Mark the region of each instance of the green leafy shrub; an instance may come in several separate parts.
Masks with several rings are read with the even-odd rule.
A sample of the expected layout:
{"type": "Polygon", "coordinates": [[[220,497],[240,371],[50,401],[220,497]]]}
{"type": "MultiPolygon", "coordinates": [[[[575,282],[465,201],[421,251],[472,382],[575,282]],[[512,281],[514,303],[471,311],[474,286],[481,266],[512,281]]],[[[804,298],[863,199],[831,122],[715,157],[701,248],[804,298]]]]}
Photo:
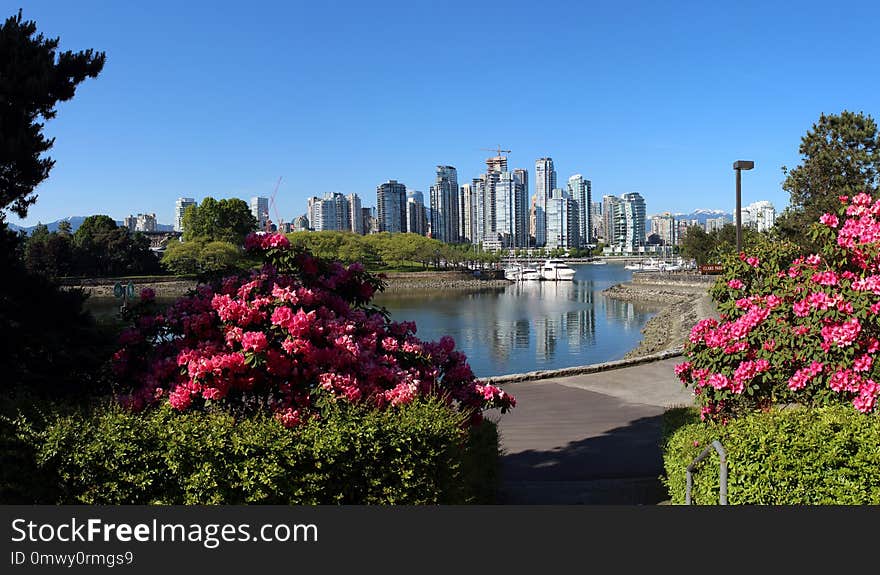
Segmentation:
{"type": "MultiPolygon", "coordinates": [[[[880,504],[880,420],[877,416],[859,413],[846,406],[829,406],[815,409],[795,408],[753,414],[732,420],[726,425],[700,422],[698,411],[691,409],[670,410],[665,417],[664,481],[674,504],[685,503],[686,468],[703,449],[716,439],[721,441],[728,455],[728,504],[816,505],[821,504],[845,505],[880,504]]],[[[712,450],[695,471],[692,496],[694,504],[705,505],[719,504],[719,456],[712,450]]]]}
{"type": "MultiPolygon", "coordinates": [[[[114,406],[51,418],[37,431],[18,421],[18,434],[33,453],[41,474],[58,482],[60,491],[55,500],[35,503],[110,504],[453,504],[493,503],[498,480],[498,436],[494,425],[487,421],[473,428],[465,424],[466,415],[452,409],[434,397],[383,411],[337,402],[323,406],[323,415],[294,430],[286,428],[268,413],[239,418],[223,411],[176,413],[168,406],[135,414],[114,406]]],[[[33,479],[22,477],[19,492],[33,479]]]]}

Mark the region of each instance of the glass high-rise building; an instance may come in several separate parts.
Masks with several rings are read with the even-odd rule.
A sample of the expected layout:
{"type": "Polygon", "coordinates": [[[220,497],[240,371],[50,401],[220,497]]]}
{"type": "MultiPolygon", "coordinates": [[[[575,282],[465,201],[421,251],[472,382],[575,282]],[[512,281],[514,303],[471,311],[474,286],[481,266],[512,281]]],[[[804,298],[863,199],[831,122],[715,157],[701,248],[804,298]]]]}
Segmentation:
{"type": "Polygon", "coordinates": [[[521,180],[523,169],[518,177],[516,173],[504,172],[499,173],[495,186],[495,233],[502,247],[511,248],[529,248],[528,219],[528,195],[524,184],[521,180]]]}
{"type": "Polygon", "coordinates": [[[362,209],[361,201],[358,195],[354,193],[351,193],[346,196],[349,225],[352,232],[361,235],[365,233],[363,228],[362,209]]]}
{"type": "Polygon", "coordinates": [[[546,202],[546,249],[553,249],[557,248],[570,249],[580,246],[579,229],[579,209],[578,204],[565,189],[553,189],[546,202]]]}
{"type": "Polygon", "coordinates": [[[535,193],[536,197],[535,206],[536,207],[535,214],[536,221],[535,228],[535,234],[536,246],[541,247],[546,244],[546,203],[552,192],[556,187],[556,173],[552,158],[547,157],[537,159],[535,169],[535,193]]]}
{"type": "Polygon", "coordinates": [[[604,195],[602,209],[605,246],[615,247],[622,243],[622,238],[621,229],[625,231],[625,224],[621,207],[621,202],[620,198],[612,195],[604,195]]]}
{"type": "Polygon", "coordinates": [[[265,230],[269,217],[269,198],[256,196],[250,198],[250,210],[257,222],[257,230],[265,230]]]}
{"type": "Polygon", "coordinates": [[[436,168],[436,176],[435,183],[430,189],[431,217],[431,227],[432,237],[446,243],[460,243],[459,191],[456,168],[439,164],[436,168]]]}
{"type": "Polygon", "coordinates": [[[591,181],[586,179],[580,174],[573,174],[568,181],[568,191],[571,197],[577,204],[579,227],[579,238],[582,245],[586,245],[591,242],[593,227],[591,206],[592,202],[591,185],[591,181]]]}
{"type": "Polygon", "coordinates": [[[175,205],[175,211],[174,230],[181,233],[183,230],[183,217],[187,207],[197,204],[193,198],[177,198],[175,205]]]}
{"type": "Polygon", "coordinates": [[[644,246],[646,236],[645,232],[646,214],[646,206],[643,197],[637,192],[623,194],[622,201],[626,228],[623,244],[623,250],[632,253],[638,252],[640,247],[644,246]]]}
{"type": "Polygon", "coordinates": [[[378,232],[403,233],[407,231],[406,216],[406,186],[393,179],[377,186],[377,208],[378,232]]]}

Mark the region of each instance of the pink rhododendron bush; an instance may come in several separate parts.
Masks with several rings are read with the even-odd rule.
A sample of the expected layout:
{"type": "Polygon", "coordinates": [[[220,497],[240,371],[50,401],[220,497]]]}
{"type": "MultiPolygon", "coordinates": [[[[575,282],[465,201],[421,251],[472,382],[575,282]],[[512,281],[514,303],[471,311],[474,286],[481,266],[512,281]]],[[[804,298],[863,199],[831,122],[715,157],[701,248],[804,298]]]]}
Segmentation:
{"type": "Polygon", "coordinates": [[[862,413],[874,412],[880,387],[880,319],[880,202],[863,193],[850,198],[842,196],[839,214],[824,214],[811,231],[822,252],[791,259],[792,249],[783,243],[771,243],[725,262],[725,275],[714,285],[713,292],[722,320],[704,319],[693,328],[685,348],[687,361],[676,366],[676,372],[686,385],[694,386],[703,419],[724,421],[732,415],[792,402],[812,406],[846,402],[862,413]]]}
{"type": "MultiPolygon", "coordinates": [[[[499,407],[503,413],[515,405],[514,398],[493,385],[481,385],[451,338],[445,337],[438,342],[424,342],[415,337],[415,324],[390,321],[382,311],[369,305],[374,293],[383,287],[381,279],[367,273],[358,263],[347,267],[324,261],[292,248],[283,234],[253,234],[247,238],[245,249],[264,258],[265,266],[245,277],[228,277],[216,285],[203,285],[159,314],[140,314],[133,328],[121,334],[122,347],[114,356],[114,369],[121,383],[133,390],[121,399],[124,404],[136,410],[168,402],[175,410],[186,411],[213,404],[234,407],[267,407],[286,427],[295,427],[320,414],[318,396],[383,409],[411,402],[419,396],[437,396],[459,409],[473,413],[472,422],[479,422],[482,410],[499,407]]],[[[147,302],[152,294],[142,294],[147,302]]]]}

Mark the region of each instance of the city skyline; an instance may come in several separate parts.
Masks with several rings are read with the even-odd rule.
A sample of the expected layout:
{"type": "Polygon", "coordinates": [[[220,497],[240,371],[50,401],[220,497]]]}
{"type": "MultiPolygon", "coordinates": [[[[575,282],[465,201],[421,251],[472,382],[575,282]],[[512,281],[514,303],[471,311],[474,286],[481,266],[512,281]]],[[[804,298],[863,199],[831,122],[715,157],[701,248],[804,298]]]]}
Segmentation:
{"type": "MultiPolygon", "coordinates": [[[[783,5],[745,2],[733,13],[721,6],[685,2],[675,11],[646,2],[620,7],[561,3],[541,12],[547,28],[563,29],[573,22],[589,22],[590,35],[507,35],[503,27],[487,26],[480,42],[471,41],[472,23],[495,21],[500,15],[477,3],[444,2],[444,11],[457,19],[442,43],[431,32],[437,12],[432,3],[353,4],[342,10],[329,6],[261,2],[245,11],[233,3],[131,5],[84,2],[74,5],[36,0],[24,4],[23,18],[35,20],[48,37],[60,36],[62,49],[106,50],[108,61],[101,78],[83,85],[45,129],[57,140],[49,154],[57,163],[25,220],[9,215],[9,223],[27,226],[75,215],[103,213],[120,220],[131,213],[156,213],[161,224],[173,223],[175,198],[271,196],[279,177],[284,177],[275,199],[280,216],[288,221],[303,213],[306,198],[336,193],[367,198],[378,183],[392,179],[428,194],[437,164],[457,166],[460,184],[481,171],[487,149],[508,148],[511,167],[532,168],[536,157],[552,156],[561,182],[577,172],[592,180],[593,197],[639,192],[646,198],[648,213],[686,213],[699,208],[734,211],[733,160],[751,159],[756,167],[743,177],[743,205],[769,199],[781,212],[788,203],[781,167],[798,165],[800,140],[822,113],[838,113],[845,109],[874,115],[878,107],[877,80],[863,73],[872,65],[867,51],[847,50],[852,37],[870,33],[880,9],[871,3],[800,3],[796,12],[783,5]],[[460,86],[472,85],[482,79],[488,61],[519,78],[510,97],[470,90],[434,91],[438,61],[460,86]],[[399,30],[381,43],[372,40],[371,29],[399,30]],[[822,83],[812,76],[821,68],[822,83]],[[80,18],[83,9],[95,17],[80,18]]],[[[532,16],[532,4],[512,1],[503,16],[512,21],[532,16]]]]}

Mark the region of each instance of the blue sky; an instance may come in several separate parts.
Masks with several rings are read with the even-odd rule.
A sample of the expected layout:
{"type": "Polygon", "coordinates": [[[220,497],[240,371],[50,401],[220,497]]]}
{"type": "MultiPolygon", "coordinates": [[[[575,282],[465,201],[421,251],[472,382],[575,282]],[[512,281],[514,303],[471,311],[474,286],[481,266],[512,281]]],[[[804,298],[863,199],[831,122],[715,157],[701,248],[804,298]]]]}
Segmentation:
{"type": "Polygon", "coordinates": [[[788,204],[781,167],[799,164],[799,141],[823,112],[860,111],[877,118],[880,95],[875,39],[880,7],[871,2],[491,2],[477,1],[333,2],[122,2],[78,0],[6,2],[5,18],[21,8],[46,36],[61,36],[61,49],[93,48],[107,52],[107,63],[99,79],[88,80],[45,127],[57,139],[51,154],[57,163],[24,222],[10,215],[9,222],[27,225],[73,215],[105,213],[119,220],[131,213],[156,212],[160,223],[171,223],[175,198],[271,196],[280,176],[275,208],[286,222],[305,211],[307,197],[327,192],[358,193],[365,205],[375,205],[377,184],[393,178],[416,190],[428,191],[437,163],[456,166],[461,184],[480,174],[493,147],[510,148],[509,166],[527,168],[533,188],[535,159],[552,156],[561,182],[578,172],[592,180],[594,198],[637,191],[646,198],[648,213],[714,208],[732,212],[735,194],[733,160],[754,159],[756,169],[743,175],[743,203],[768,199],[780,210],[788,204]]]}

